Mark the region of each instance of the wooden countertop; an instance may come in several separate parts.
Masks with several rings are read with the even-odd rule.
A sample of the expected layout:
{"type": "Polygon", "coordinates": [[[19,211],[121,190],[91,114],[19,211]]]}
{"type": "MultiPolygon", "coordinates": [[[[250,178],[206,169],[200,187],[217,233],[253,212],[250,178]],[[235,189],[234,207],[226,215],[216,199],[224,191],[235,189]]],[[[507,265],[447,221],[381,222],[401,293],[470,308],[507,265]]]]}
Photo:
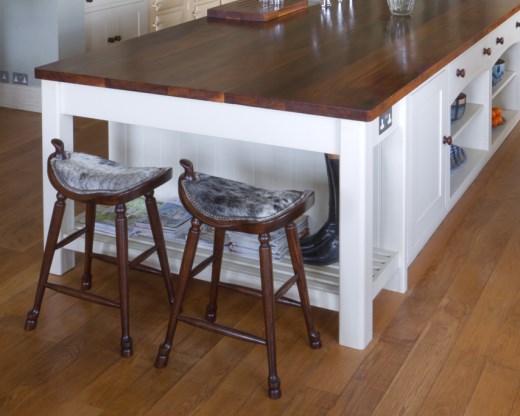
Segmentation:
{"type": "Polygon", "coordinates": [[[212,18],[203,18],[123,42],[114,47],[92,52],[36,68],[36,77],[42,79],[237,104],[365,121],[370,121],[410,92],[461,53],[520,9],[520,2],[512,0],[417,0],[411,17],[392,17],[384,0],[332,0],[332,7],[324,11],[318,4],[269,22],[243,22],[212,18]]]}

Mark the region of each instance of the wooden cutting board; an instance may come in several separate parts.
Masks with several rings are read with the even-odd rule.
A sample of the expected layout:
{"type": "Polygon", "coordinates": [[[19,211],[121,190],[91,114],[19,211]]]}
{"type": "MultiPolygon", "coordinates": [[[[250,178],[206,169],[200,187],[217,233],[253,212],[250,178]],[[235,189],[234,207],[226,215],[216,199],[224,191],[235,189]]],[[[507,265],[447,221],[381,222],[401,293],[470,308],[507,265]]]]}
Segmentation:
{"type": "Polygon", "coordinates": [[[207,16],[212,17],[234,20],[266,22],[297,11],[307,8],[308,4],[307,0],[286,0],[278,2],[258,0],[239,0],[229,3],[208,9],[207,16]]]}

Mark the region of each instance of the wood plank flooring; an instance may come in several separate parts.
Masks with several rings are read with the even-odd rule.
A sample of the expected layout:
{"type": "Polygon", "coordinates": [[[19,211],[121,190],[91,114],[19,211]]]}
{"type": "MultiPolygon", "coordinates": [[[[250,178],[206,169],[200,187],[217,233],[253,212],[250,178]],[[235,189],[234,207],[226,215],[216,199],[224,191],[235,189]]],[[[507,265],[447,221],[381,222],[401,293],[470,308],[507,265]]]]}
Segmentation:
{"type": "MultiPolygon", "coordinates": [[[[266,397],[266,348],[222,337],[180,324],[168,368],[160,370],[153,368],[154,357],[165,332],[168,308],[161,279],[132,271],[131,277],[131,327],[136,354],[128,360],[119,357],[119,311],[94,305],[54,293],[47,293],[37,329],[28,333],[23,330],[25,315],[32,305],[42,250],[41,185],[41,122],[39,114],[0,108],[0,308],[0,415],[72,415],[76,416],[153,415],[368,415],[520,415],[520,128],[516,128],[409,268],[409,290],[405,295],[383,291],[374,303],[375,338],[363,352],[339,346],[336,341],[338,320],[336,312],[315,308],[315,320],[323,338],[323,349],[315,351],[307,347],[303,321],[298,310],[281,306],[277,309],[278,361],[283,393],[282,400],[272,401],[266,397]]],[[[257,300],[222,292],[220,315],[227,323],[256,331],[262,330],[261,306],[257,300]]],[[[76,121],[76,149],[102,155],[106,145],[106,123],[82,119],[76,121]]],[[[97,262],[94,268],[94,290],[116,296],[115,267],[97,262]]],[[[203,311],[208,285],[197,281],[188,293],[187,310],[203,311]]],[[[54,280],[71,282],[81,276],[78,268],[54,280]]]]}

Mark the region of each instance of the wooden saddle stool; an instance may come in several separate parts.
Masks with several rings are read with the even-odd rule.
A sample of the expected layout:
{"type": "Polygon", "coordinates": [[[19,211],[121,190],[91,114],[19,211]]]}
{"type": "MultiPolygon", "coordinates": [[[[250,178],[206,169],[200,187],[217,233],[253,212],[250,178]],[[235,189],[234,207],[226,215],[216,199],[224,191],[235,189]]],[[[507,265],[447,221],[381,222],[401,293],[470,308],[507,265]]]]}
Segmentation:
{"type": "Polygon", "coordinates": [[[274,303],[278,302],[302,308],[311,347],[316,349],[321,347],[320,333],[314,328],[299,240],[294,220],[308,210],[314,204],[314,193],[310,191],[270,191],[253,187],[242,183],[200,173],[195,173],[191,161],[181,160],[181,164],[186,171],[179,177],[179,195],[183,204],[193,217],[182,260],[177,288],[177,296],[172,308],[165,341],[160,347],[156,360],[156,368],[166,367],[177,323],[180,321],[221,334],[267,346],[269,375],[268,380],[268,391],[270,399],[278,399],[281,395],[280,380],[277,373],[276,362],[274,303]],[[219,281],[226,230],[257,234],[259,242],[261,290],[225,283],[219,281]],[[263,302],[265,329],[265,338],[215,323],[217,312],[217,295],[219,287],[225,287],[262,298],[263,302]],[[183,300],[188,280],[210,264],[212,264],[212,272],[209,303],[207,307],[205,319],[189,316],[181,313],[183,300]],[[270,241],[270,232],[285,227],[294,275],[274,293],[272,260],[270,241]],[[202,223],[215,228],[213,254],[193,269],[194,261],[202,223]],[[284,296],[296,282],[301,301],[294,300],[284,296]]]}
{"type": "Polygon", "coordinates": [[[47,168],[49,180],[58,192],[50,223],[34,305],[28,313],[25,325],[26,330],[35,329],[40,311],[45,289],[50,289],[88,301],[120,309],[122,333],[121,342],[121,355],[126,358],[133,354],[132,339],[129,332],[129,311],[128,272],[130,268],[162,275],[170,304],[174,295],[166,249],[157,206],[154,196],[154,189],[171,179],[172,173],[171,168],[155,168],[127,167],[99,157],[82,153],[66,152],[62,140],[52,139],[55,150],[48,158],[47,168]],[[82,235],[85,236],[85,255],[84,270],[80,289],[70,287],[49,282],[48,278],[55,251],[62,248],[82,235]],[[141,196],[145,197],[147,211],[155,244],[129,263],[128,257],[128,234],[125,204],[141,196]],[[116,249],[117,257],[93,253],[93,246],[96,208],[97,204],[115,206],[116,249]],[[89,292],[92,285],[91,262],[94,257],[117,264],[119,284],[119,300],[117,301],[89,292]],[[79,202],[86,203],[85,226],[62,240],[58,241],[67,198],[79,202]],[[140,264],[155,252],[159,256],[160,270],[140,264]]]}

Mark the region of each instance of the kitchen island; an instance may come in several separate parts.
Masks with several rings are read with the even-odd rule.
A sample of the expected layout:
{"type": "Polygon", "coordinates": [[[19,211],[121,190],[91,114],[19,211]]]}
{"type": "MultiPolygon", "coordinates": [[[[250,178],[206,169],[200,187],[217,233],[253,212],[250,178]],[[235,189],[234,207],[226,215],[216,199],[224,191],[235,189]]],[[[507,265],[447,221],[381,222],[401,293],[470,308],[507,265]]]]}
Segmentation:
{"type": "MultiPolygon", "coordinates": [[[[111,124],[110,155],[116,158],[127,150],[117,136],[125,124],[314,152],[336,154],[341,158],[340,187],[340,267],[308,268],[308,275],[335,275],[337,305],[315,304],[340,310],[339,343],[356,348],[364,348],[372,338],[372,300],[383,288],[406,292],[406,267],[519,119],[520,99],[516,71],[520,69],[520,24],[516,21],[520,6],[514,0],[456,0],[432,2],[417,0],[411,17],[391,17],[385,0],[350,0],[322,9],[318,4],[265,23],[205,18],[133,39],[108,50],[96,51],[36,68],[36,76],[42,80],[43,136],[44,168],[52,137],[61,137],[68,149],[72,149],[72,115],[108,120],[111,124]],[[463,90],[470,101],[463,123],[450,124],[450,103],[463,90]],[[450,144],[457,143],[467,150],[468,162],[452,176],[450,172],[450,144]],[[509,74],[496,89],[491,87],[491,68],[498,57],[507,58],[509,74]],[[491,131],[489,109],[496,104],[507,110],[508,123],[499,130],[491,131]]],[[[53,272],[60,274],[74,266],[72,253],[64,249],[53,263],[53,272]]],[[[46,230],[55,196],[48,181],[44,183],[44,222],[46,230]]],[[[73,209],[68,209],[63,233],[74,228],[73,209]]],[[[316,278],[316,290],[329,284],[316,278]]],[[[285,272],[285,263],[279,262],[275,271],[285,272]]],[[[110,250],[110,243],[102,243],[100,248],[110,250]]],[[[172,249],[172,258],[178,258],[178,250],[172,249]]]]}

